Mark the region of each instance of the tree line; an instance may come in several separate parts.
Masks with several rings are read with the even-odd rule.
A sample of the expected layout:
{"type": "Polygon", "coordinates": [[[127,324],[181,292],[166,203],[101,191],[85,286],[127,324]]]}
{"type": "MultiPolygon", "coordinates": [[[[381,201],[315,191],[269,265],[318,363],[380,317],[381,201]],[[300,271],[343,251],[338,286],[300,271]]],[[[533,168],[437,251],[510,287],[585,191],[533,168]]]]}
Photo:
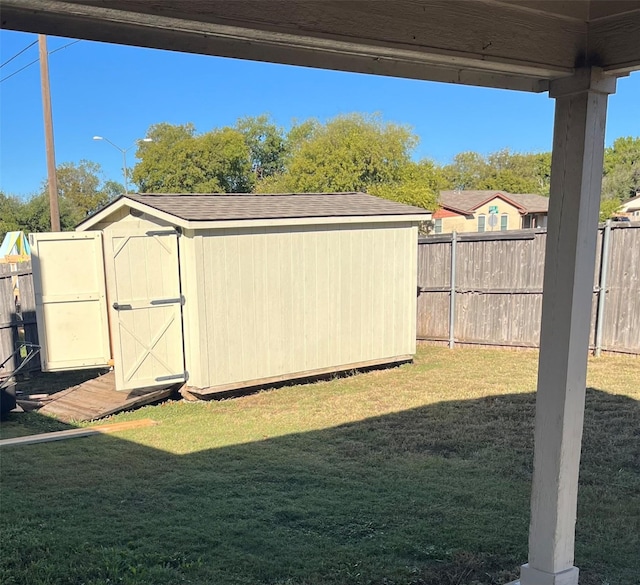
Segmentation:
{"type": "MultiPolygon", "coordinates": [[[[448,189],[492,189],[518,193],[549,194],[551,156],[550,152],[518,153],[506,149],[486,155],[475,152],[461,152],[448,164],[440,165],[428,159],[413,160],[419,139],[409,126],[384,121],[377,115],[350,114],[338,116],[324,123],[312,119],[293,123],[288,130],[276,125],[267,115],[241,118],[233,125],[198,134],[193,124],[174,125],[166,123],[152,124],[146,135],[152,141],[139,143],[136,154],[137,162],[130,177],[140,193],[275,193],[363,191],[380,197],[436,210],[438,191],[448,189]]],[[[67,163],[57,168],[62,229],[69,229],[123,191],[122,185],[104,179],[99,164],[87,161],[77,164],[67,163]]],[[[605,150],[601,213],[601,219],[611,216],[623,201],[640,190],[640,138],[622,137],[605,150]]],[[[45,182],[41,192],[26,201],[0,193],[0,235],[8,230],[45,231],[49,229],[48,205],[45,182]]]]}

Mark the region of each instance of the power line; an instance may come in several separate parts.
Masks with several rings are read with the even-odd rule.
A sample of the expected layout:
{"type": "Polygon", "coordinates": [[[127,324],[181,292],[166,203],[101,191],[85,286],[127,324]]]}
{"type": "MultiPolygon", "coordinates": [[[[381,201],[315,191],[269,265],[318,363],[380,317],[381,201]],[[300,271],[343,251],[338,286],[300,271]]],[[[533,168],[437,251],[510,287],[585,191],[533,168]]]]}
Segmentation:
{"type": "Polygon", "coordinates": [[[73,45],[80,42],[80,40],[76,40],[56,49],[48,53],[51,55],[57,52],[73,45]]]}
{"type": "Polygon", "coordinates": [[[22,54],[37,43],[37,39],[30,44],[26,47],[17,53],[9,59],[0,65],[0,68],[2,68],[9,63],[22,54]]]}
{"type": "MultiPolygon", "coordinates": [[[[35,60],[21,68],[9,75],[1,79],[0,80],[0,84],[27,68],[39,61],[39,59],[35,59],[35,60]]],[[[76,40],[56,49],[48,53],[51,55],[70,46],[80,42],[80,40],[76,40]]],[[[38,42],[36,40],[34,44],[38,42]]]]}
{"type": "Polygon", "coordinates": [[[1,79],[0,78],[0,83],[4,82],[25,69],[38,62],[39,60],[40,59],[36,59],[33,61],[21,68],[9,75],[1,79]]]}

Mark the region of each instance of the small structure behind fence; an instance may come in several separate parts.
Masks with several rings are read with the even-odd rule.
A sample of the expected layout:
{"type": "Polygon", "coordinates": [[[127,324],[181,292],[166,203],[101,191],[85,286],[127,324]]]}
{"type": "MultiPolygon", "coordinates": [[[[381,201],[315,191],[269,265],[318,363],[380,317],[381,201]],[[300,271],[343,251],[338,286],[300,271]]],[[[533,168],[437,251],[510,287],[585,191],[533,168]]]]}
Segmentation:
{"type": "MultiPolygon", "coordinates": [[[[0,363],[10,356],[22,341],[38,344],[35,306],[35,297],[32,276],[31,261],[13,263],[0,263],[0,363]]],[[[2,373],[12,372],[20,365],[23,356],[18,354],[10,359],[5,365],[2,373]]],[[[25,366],[27,370],[39,369],[39,360],[35,359],[25,366]]]]}
{"type": "MultiPolygon", "coordinates": [[[[452,346],[456,343],[510,347],[539,347],[546,229],[485,233],[446,234],[420,239],[418,254],[418,290],[417,339],[445,342],[452,346]]],[[[640,354],[640,224],[611,224],[599,229],[591,322],[591,344],[596,353],[600,351],[640,354]]]]}

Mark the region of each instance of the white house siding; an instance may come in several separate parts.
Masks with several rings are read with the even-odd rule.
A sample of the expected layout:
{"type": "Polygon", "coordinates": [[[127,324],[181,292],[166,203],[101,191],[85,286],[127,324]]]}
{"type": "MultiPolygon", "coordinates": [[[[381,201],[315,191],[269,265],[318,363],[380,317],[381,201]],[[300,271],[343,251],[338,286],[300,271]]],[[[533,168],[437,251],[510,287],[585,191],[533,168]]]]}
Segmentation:
{"type": "MultiPolygon", "coordinates": [[[[195,232],[195,267],[187,268],[187,279],[197,278],[197,302],[187,299],[185,308],[198,309],[198,328],[191,327],[196,317],[187,309],[190,330],[187,351],[189,385],[202,388],[264,380],[268,378],[329,368],[339,369],[352,364],[407,356],[415,352],[417,225],[408,223],[338,225],[207,230],[195,232]]],[[[194,290],[192,281],[187,288],[194,290]]]]}

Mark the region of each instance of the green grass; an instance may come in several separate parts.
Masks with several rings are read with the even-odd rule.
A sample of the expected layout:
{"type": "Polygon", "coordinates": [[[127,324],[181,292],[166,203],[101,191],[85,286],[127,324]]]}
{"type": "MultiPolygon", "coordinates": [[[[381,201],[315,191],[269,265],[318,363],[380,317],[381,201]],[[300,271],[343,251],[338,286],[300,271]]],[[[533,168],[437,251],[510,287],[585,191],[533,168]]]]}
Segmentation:
{"type": "MultiPolygon", "coordinates": [[[[104,436],[7,449],[1,451],[0,582],[4,584],[217,584],[314,585],[327,584],[416,585],[483,585],[504,583],[518,576],[518,566],[526,561],[531,479],[536,353],[420,347],[415,364],[312,384],[285,387],[235,399],[204,403],[170,402],[113,417],[112,422],[153,417],[161,425],[104,436]]],[[[581,570],[581,585],[628,585],[640,583],[640,466],[638,444],[640,421],[640,359],[606,356],[590,362],[575,561],[581,570]]],[[[42,416],[22,414],[2,424],[3,437],[42,431],[42,416]]]]}

